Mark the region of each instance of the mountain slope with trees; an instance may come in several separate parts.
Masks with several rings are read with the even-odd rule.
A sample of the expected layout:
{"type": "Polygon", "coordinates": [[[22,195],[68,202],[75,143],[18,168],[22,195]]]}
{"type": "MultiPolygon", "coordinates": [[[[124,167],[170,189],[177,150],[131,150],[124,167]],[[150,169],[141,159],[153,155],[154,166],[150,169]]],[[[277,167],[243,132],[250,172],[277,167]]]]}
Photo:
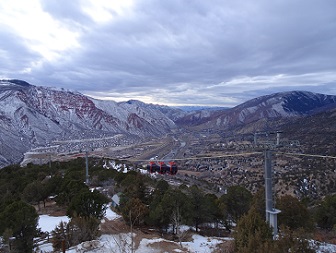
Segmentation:
{"type": "Polygon", "coordinates": [[[30,165],[24,168],[9,166],[0,171],[0,231],[5,241],[10,237],[14,238],[13,245],[16,249],[25,248],[25,252],[31,252],[33,245],[33,238],[38,236],[37,225],[38,204],[52,196],[56,196],[56,204],[66,209],[71,220],[68,224],[64,223],[56,227],[52,235],[54,248],[60,249],[62,240],[66,239],[68,247],[84,241],[95,239],[100,235],[99,224],[111,195],[117,192],[121,193],[120,205],[117,209],[130,228],[152,228],[164,234],[169,234],[179,242],[185,241],[185,233],[181,229],[182,225],[189,225],[197,233],[220,236],[235,236],[234,252],[271,252],[285,252],[289,251],[294,252],[315,252],[313,246],[305,239],[312,238],[321,228],[328,233],[336,225],[335,212],[336,199],[332,196],[328,196],[323,200],[319,200],[319,204],[308,208],[307,203],[290,196],[285,196],[278,199],[276,207],[281,209],[278,222],[281,228],[278,241],[273,241],[268,225],[265,221],[264,192],[260,191],[254,195],[242,186],[233,186],[228,188],[226,193],[220,195],[216,192],[210,193],[195,185],[186,185],[174,186],[167,183],[168,177],[157,180],[135,171],[124,173],[102,167],[105,160],[97,159],[90,159],[90,177],[91,187],[101,187],[114,190],[108,196],[96,191],[89,191],[88,185],[83,184],[85,160],[80,158],[73,161],[48,165],[30,165]],[[232,225],[236,223],[235,233],[231,234],[232,225]],[[34,193],[38,193],[36,198],[30,198],[34,193]]]}

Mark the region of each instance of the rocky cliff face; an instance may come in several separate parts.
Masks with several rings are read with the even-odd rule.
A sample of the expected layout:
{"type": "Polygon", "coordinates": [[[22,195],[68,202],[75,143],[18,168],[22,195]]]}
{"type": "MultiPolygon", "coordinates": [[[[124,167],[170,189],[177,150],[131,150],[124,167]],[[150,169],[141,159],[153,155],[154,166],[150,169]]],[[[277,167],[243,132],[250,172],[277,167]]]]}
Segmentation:
{"type": "Polygon", "coordinates": [[[115,134],[122,134],[128,138],[137,138],[158,137],[170,132],[171,129],[175,127],[175,123],[159,110],[137,101],[133,101],[122,103],[116,103],[112,101],[101,101],[93,99],[76,92],[65,90],[33,86],[23,81],[15,80],[2,80],[0,83],[0,125],[2,150],[0,150],[0,166],[17,162],[22,158],[22,154],[31,148],[46,145],[55,140],[60,140],[82,138],[88,138],[106,136],[112,136],[115,134]]]}

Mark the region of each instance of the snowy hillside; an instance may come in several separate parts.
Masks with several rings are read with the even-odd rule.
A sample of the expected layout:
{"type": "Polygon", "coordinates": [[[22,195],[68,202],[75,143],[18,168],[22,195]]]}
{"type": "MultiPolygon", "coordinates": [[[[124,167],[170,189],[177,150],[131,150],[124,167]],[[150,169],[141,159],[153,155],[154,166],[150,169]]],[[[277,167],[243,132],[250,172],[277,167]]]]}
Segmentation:
{"type": "Polygon", "coordinates": [[[219,111],[195,112],[187,114],[185,117],[178,119],[177,123],[179,124],[191,126],[192,125],[199,125],[207,128],[211,127],[214,129],[218,128],[222,130],[231,129],[261,120],[274,119],[287,119],[291,118],[311,115],[317,112],[332,108],[336,108],[336,96],[315,93],[303,91],[293,91],[289,92],[277,93],[265,96],[258,97],[241,104],[233,108],[219,111]]]}
{"type": "Polygon", "coordinates": [[[112,136],[116,134],[122,134],[128,138],[137,138],[158,137],[170,132],[171,129],[175,127],[175,123],[161,112],[143,103],[116,103],[112,101],[101,101],[88,97],[76,92],[30,85],[22,81],[1,80],[0,85],[0,129],[2,134],[1,141],[3,145],[0,158],[0,167],[10,163],[18,163],[22,157],[22,154],[32,148],[40,146],[45,146],[56,140],[78,139],[91,137],[112,136]]]}

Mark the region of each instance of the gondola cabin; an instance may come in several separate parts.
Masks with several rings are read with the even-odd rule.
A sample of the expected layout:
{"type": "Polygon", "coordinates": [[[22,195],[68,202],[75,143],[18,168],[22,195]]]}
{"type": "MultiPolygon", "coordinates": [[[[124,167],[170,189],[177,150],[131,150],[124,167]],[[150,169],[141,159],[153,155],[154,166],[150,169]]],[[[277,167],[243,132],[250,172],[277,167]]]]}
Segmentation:
{"type": "Polygon", "coordinates": [[[157,162],[151,161],[147,166],[147,171],[150,173],[168,174],[174,175],[177,173],[178,169],[176,163],[171,161],[168,166],[165,162],[157,162]]]}

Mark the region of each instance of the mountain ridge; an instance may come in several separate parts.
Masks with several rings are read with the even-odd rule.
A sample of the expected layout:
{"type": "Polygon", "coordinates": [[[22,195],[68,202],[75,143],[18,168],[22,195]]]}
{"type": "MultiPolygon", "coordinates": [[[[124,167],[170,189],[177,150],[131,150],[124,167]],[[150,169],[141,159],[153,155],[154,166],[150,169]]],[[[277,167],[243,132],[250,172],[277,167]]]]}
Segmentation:
{"type": "Polygon", "coordinates": [[[13,163],[18,163],[24,153],[33,148],[48,145],[55,140],[62,140],[92,138],[98,138],[104,136],[123,135],[124,141],[129,143],[154,138],[159,138],[178,130],[182,133],[186,129],[193,131],[198,131],[202,129],[240,130],[246,126],[245,131],[264,127],[272,121],[279,119],[287,119],[309,116],[336,108],[336,96],[302,91],[295,91],[271,94],[253,99],[229,109],[217,110],[202,110],[187,112],[180,109],[162,105],[147,104],[136,100],[121,102],[107,101],[94,99],[77,92],[66,90],[32,85],[24,81],[14,79],[12,80],[0,80],[0,122],[2,149],[0,155],[0,167],[13,163]]]}
{"type": "Polygon", "coordinates": [[[85,137],[95,137],[120,134],[123,134],[131,139],[157,137],[164,135],[175,126],[174,122],[168,118],[158,110],[146,109],[138,104],[128,105],[107,101],[98,101],[77,92],[67,91],[31,85],[19,85],[15,82],[6,81],[0,80],[0,122],[2,149],[0,160],[0,166],[18,162],[22,158],[22,154],[32,148],[45,145],[57,139],[80,139],[85,137]]]}
{"type": "Polygon", "coordinates": [[[180,119],[179,123],[183,125],[203,125],[205,129],[208,125],[212,125],[217,128],[226,129],[231,129],[244,124],[248,124],[263,119],[275,119],[283,117],[287,118],[290,117],[306,116],[311,115],[320,111],[324,108],[326,109],[336,107],[336,96],[310,92],[306,91],[291,91],[289,92],[276,93],[255,98],[245,102],[232,108],[213,112],[211,112],[207,115],[203,116],[200,114],[194,114],[188,115],[184,118],[180,119]]]}

